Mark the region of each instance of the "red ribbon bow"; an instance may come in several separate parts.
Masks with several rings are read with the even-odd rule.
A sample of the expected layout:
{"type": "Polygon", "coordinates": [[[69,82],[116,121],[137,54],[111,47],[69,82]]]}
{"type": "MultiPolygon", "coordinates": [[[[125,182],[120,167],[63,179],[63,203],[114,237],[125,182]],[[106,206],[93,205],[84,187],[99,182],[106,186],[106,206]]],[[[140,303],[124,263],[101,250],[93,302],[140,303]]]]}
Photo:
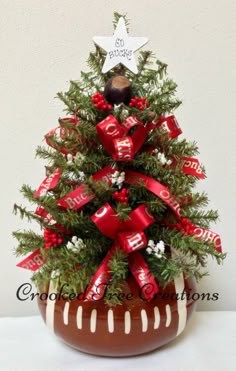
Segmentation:
{"type": "Polygon", "coordinates": [[[95,300],[97,295],[101,296],[104,291],[104,283],[106,286],[109,282],[111,275],[109,268],[109,261],[113,256],[117,248],[121,248],[125,253],[129,253],[129,266],[130,270],[136,279],[140,287],[142,288],[146,286],[142,293],[147,300],[151,300],[152,298],[159,290],[155,279],[150,272],[147,264],[141,254],[137,251],[147,245],[146,237],[143,230],[155,222],[155,220],[148,210],[145,204],[143,204],[130,213],[128,221],[121,221],[107,202],[106,204],[97,211],[91,218],[93,221],[103,234],[116,241],[109,251],[96,272],[92,280],[86,296],[88,301],[95,300]]]}
{"type": "Polygon", "coordinates": [[[133,160],[135,154],[141,147],[145,140],[147,132],[143,124],[134,116],[128,116],[120,125],[114,116],[108,115],[106,119],[105,119],[96,126],[97,133],[106,151],[112,156],[115,161],[123,161],[128,162],[133,160]],[[130,137],[128,134],[130,129],[136,127],[136,129],[130,137]]]}

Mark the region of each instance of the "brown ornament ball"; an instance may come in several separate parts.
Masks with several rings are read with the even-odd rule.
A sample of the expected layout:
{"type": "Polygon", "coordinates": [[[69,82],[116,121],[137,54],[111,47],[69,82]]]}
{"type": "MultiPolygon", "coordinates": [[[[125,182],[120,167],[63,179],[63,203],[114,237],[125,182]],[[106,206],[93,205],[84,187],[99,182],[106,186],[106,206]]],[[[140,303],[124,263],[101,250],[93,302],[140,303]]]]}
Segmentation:
{"type": "Polygon", "coordinates": [[[129,80],[125,77],[121,75],[118,75],[108,80],[108,81],[105,86],[104,92],[104,96],[107,102],[111,104],[118,104],[123,103],[127,106],[130,102],[131,98],[131,84],[129,80]]]}

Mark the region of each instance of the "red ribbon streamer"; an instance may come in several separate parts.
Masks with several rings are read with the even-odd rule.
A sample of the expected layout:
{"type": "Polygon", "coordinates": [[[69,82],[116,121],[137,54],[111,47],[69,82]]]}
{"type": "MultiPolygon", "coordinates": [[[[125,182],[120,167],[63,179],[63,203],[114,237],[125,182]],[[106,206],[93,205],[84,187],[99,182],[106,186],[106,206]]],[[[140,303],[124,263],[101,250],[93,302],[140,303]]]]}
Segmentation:
{"type": "Polygon", "coordinates": [[[140,185],[140,184],[144,183],[145,188],[146,188],[164,201],[173,211],[178,217],[181,216],[180,204],[168,189],[168,188],[163,185],[157,181],[147,176],[140,173],[128,170],[126,172],[126,176],[125,181],[129,184],[136,184],[140,185]]]}
{"type": "MultiPolygon", "coordinates": [[[[86,204],[96,196],[92,195],[88,195],[86,192],[86,184],[82,184],[74,190],[69,193],[55,203],[64,208],[67,208],[75,210],[80,208],[86,204]]],[[[96,173],[92,177],[94,181],[105,181],[109,183],[111,182],[111,176],[116,170],[109,165],[104,168],[96,173]]]]}
{"type": "Polygon", "coordinates": [[[61,141],[61,142],[65,141],[66,137],[71,134],[74,133],[74,135],[78,138],[78,142],[80,141],[79,136],[77,132],[72,128],[68,128],[64,125],[62,124],[67,123],[65,122],[77,125],[78,121],[77,117],[70,117],[68,118],[63,118],[60,123],[60,126],[57,127],[51,130],[45,135],[45,139],[48,145],[64,154],[73,153],[79,150],[77,149],[79,148],[67,148],[59,146],[60,145],[53,144],[52,139],[61,141]]]}
{"type": "Polygon", "coordinates": [[[148,266],[140,252],[137,251],[129,255],[129,267],[131,272],[135,278],[141,288],[141,292],[142,296],[143,297],[148,300],[151,300],[153,297],[159,290],[157,286],[155,278],[152,275],[148,267],[148,266]]]}
{"type": "Polygon", "coordinates": [[[34,271],[35,271],[39,268],[46,263],[46,261],[42,255],[40,251],[40,249],[37,249],[27,257],[19,263],[16,266],[34,271]]]}
{"type": "Polygon", "coordinates": [[[169,222],[163,223],[167,226],[172,229],[175,228],[179,230],[184,232],[184,235],[194,235],[197,240],[199,240],[213,243],[214,247],[218,252],[222,252],[221,240],[220,236],[216,233],[210,230],[197,226],[190,222],[190,220],[185,218],[179,218],[179,223],[175,224],[176,223],[167,223],[169,222]]]}
{"type": "MultiPolygon", "coordinates": [[[[181,159],[184,161],[181,171],[186,174],[191,175],[193,175],[204,180],[205,176],[202,170],[199,160],[195,158],[187,157],[186,156],[181,159]]],[[[153,156],[156,156],[156,152],[155,151],[156,147],[152,146],[147,146],[149,147],[145,148],[145,152],[153,154],[153,156]]],[[[173,157],[175,156],[171,156],[171,160],[172,162],[170,166],[170,167],[174,168],[178,163],[178,161],[173,157]]],[[[163,168],[167,166],[165,165],[163,165],[163,168]]]]}
{"type": "Polygon", "coordinates": [[[186,174],[195,176],[204,180],[205,176],[202,170],[198,159],[189,157],[183,157],[184,163],[182,168],[182,172],[183,172],[186,174]]]}
{"type": "Polygon", "coordinates": [[[62,173],[62,169],[58,168],[54,170],[54,172],[45,178],[37,190],[34,195],[35,198],[42,195],[45,195],[46,192],[54,188],[55,188],[58,183],[59,180],[62,173]]]}
{"type": "Polygon", "coordinates": [[[144,290],[143,294],[147,300],[151,300],[154,294],[158,292],[158,287],[154,277],[152,276],[144,259],[137,251],[147,245],[146,235],[142,231],[156,221],[150,213],[149,213],[145,204],[141,205],[129,214],[129,221],[120,221],[114,211],[108,203],[107,203],[90,217],[102,233],[110,238],[115,239],[115,243],[111,248],[92,279],[88,293],[87,300],[93,300],[99,292],[100,296],[99,285],[101,290],[104,290],[104,285],[108,285],[111,275],[109,268],[109,262],[117,248],[121,248],[126,253],[131,253],[129,260],[130,270],[134,275],[140,287],[147,284],[151,284],[153,288],[151,294],[148,290],[144,290]],[[144,275],[139,275],[138,273],[137,266],[142,274],[144,275]],[[132,261],[137,259],[136,264],[132,261]]]}
{"type": "Polygon", "coordinates": [[[220,236],[216,233],[212,231],[201,227],[195,226],[195,227],[192,232],[192,234],[196,236],[196,239],[212,242],[214,246],[215,250],[219,251],[217,252],[222,252],[221,240],[220,236]]]}
{"type": "Polygon", "coordinates": [[[135,153],[140,149],[145,140],[146,134],[147,132],[143,124],[134,116],[128,116],[120,125],[114,116],[108,115],[105,119],[96,126],[97,133],[104,147],[108,153],[112,156],[115,161],[132,161],[135,153]],[[136,127],[136,129],[131,136],[128,135],[129,129],[136,127]]]}
{"type": "Polygon", "coordinates": [[[45,221],[46,222],[51,225],[56,223],[56,222],[50,214],[51,213],[48,213],[44,207],[40,206],[38,206],[35,212],[35,214],[42,217],[45,221]]]}
{"type": "Polygon", "coordinates": [[[116,250],[117,246],[113,244],[113,247],[109,250],[107,254],[98,268],[95,274],[92,279],[87,291],[86,292],[86,300],[89,301],[94,301],[99,300],[103,298],[111,276],[110,270],[109,263],[113,256],[116,250]]]}

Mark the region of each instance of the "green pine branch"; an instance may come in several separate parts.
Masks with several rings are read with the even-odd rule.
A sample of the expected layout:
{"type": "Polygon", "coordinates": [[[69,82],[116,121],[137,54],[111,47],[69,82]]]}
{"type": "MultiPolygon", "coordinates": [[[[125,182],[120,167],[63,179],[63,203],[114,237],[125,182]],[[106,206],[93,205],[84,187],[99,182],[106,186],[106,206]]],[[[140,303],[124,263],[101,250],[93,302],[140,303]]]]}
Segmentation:
{"type": "Polygon", "coordinates": [[[45,243],[44,242],[44,238],[40,235],[37,234],[33,231],[15,231],[14,233],[13,231],[13,236],[18,240],[19,244],[19,245],[16,249],[15,254],[16,252],[16,256],[25,255],[30,252],[32,252],[39,248],[43,248],[45,243]]]}
{"type": "MultiPolygon", "coordinates": [[[[81,72],[80,80],[71,80],[67,91],[58,93],[57,97],[64,103],[66,113],[79,121],[75,124],[59,118],[59,124],[62,129],[60,138],[47,135],[47,139],[55,149],[39,145],[35,155],[47,162],[46,175],[50,175],[56,168],[62,168],[62,174],[56,186],[45,195],[35,198],[35,191],[28,185],[23,185],[21,191],[26,200],[36,206],[43,206],[53,218],[57,224],[50,225],[41,217],[21,205],[14,205],[14,212],[30,222],[37,222],[42,229],[51,228],[61,233],[58,225],[65,227],[67,231],[63,235],[63,242],[56,248],[45,249],[43,233],[37,234],[31,231],[17,231],[12,234],[20,242],[16,250],[16,255],[24,255],[39,248],[46,260],[46,264],[33,274],[32,279],[38,287],[46,287],[51,277],[52,271],[57,271],[60,285],[65,284],[64,294],[77,293],[85,290],[91,279],[114,242],[103,234],[91,219],[92,215],[107,202],[109,203],[121,221],[129,220],[129,214],[141,204],[146,204],[156,221],[144,231],[148,240],[164,241],[166,247],[164,256],[161,258],[148,254],[144,248],[141,252],[148,264],[150,270],[157,280],[159,285],[164,286],[182,272],[187,277],[193,277],[198,280],[207,274],[204,270],[208,257],[212,257],[220,265],[223,261],[226,254],[219,253],[210,242],[197,240],[195,236],[187,236],[175,229],[167,228],[164,221],[177,222],[176,217],[166,203],[149,191],[142,182],[134,185],[122,184],[130,191],[128,205],[114,200],[113,193],[121,190],[116,185],[95,181],[92,176],[107,165],[116,165],[118,171],[132,170],[146,175],[166,186],[180,203],[182,215],[198,226],[206,228],[219,217],[216,210],[207,210],[208,198],[206,192],[196,192],[195,188],[199,178],[182,173],[183,157],[194,157],[198,155],[197,144],[186,139],[170,138],[158,128],[151,130],[145,139],[143,145],[136,154],[132,162],[115,162],[110,154],[106,152],[97,134],[96,125],[110,114],[115,116],[120,123],[128,116],[134,115],[146,125],[158,119],[163,114],[169,115],[177,109],[182,102],[176,97],[177,84],[167,75],[167,64],[155,59],[152,51],[140,51],[137,61],[138,74],[134,74],[121,64],[105,74],[101,72],[107,53],[96,45],[88,58],[89,72],[81,72]],[[96,92],[103,92],[108,79],[119,74],[126,76],[131,82],[132,96],[146,97],[149,106],[144,110],[122,104],[109,111],[100,111],[96,109],[91,99],[96,92]],[[57,201],[84,183],[87,194],[94,195],[94,198],[80,209],[74,210],[57,207],[57,201]],[[167,160],[172,160],[175,164],[163,166],[158,157],[146,151],[152,146],[159,152],[164,154],[167,160]],[[73,235],[81,239],[83,243],[78,251],[74,251],[69,248],[73,235]]],[[[124,289],[124,283],[129,273],[127,256],[118,248],[109,263],[111,277],[107,289],[106,304],[115,305],[120,303],[119,295],[124,289]]],[[[121,15],[117,11],[114,15],[114,26],[116,26],[121,15]]],[[[129,23],[127,16],[123,15],[127,26],[129,23]]],[[[132,135],[132,131],[123,135],[132,135]]]]}

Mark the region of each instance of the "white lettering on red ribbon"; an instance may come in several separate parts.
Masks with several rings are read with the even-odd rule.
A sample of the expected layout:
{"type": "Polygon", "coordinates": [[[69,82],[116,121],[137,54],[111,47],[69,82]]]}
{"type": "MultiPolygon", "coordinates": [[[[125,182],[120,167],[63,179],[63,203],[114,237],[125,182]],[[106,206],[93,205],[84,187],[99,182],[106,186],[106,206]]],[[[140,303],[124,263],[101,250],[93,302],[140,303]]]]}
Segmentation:
{"type": "Polygon", "coordinates": [[[109,124],[105,127],[105,131],[107,135],[114,136],[118,135],[119,134],[119,130],[117,124],[115,123],[111,123],[109,124]]]}
{"type": "Polygon", "coordinates": [[[146,299],[150,301],[153,297],[159,290],[157,283],[155,279],[152,275],[142,255],[137,251],[135,251],[129,257],[129,267],[131,272],[137,281],[137,282],[142,290],[142,296],[146,299]]]}
{"type": "Polygon", "coordinates": [[[104,206],[98,210],[94,215],[96,215],[94,216],[100,218],[102,217],[106,214],[108,210],[106,206],[104,206]]]}
{"type": "Polygon", "coordinates": [[[124,138],[119,138],[114,140],[114,145],[116,149],[116,153],[114,154],[115,160],[120,161],[118,160],[131,161],[133,158],[133,145],[132,140],[130,137],[126,137],[124,138]]]}
{"type": "Polygon", "coordinates": [[[132,161],[134,155],[140,148],[144,142],[147,133],[145,128],[141,121],[140,121],[134,116],[129,116],[120,124],[114,116],[110,115],[98,124],[96,126],[97,133],[106,151],[112,156],[115,161],[132,161]],[[128,131],[135,126],[137,127],[133,134],[130,136],[128,136],[128,131]]]}
{"type": "Polygon", "coordinates": [[[51,214],[46,211],[42,206],[38,206],[35,212],[35,214],[41,216],[44,220],[47,223],[51,225],[55,224],[56,222],[53,218],[51,214]]]}
{"type": "Polygon", "coordinates": [[[211,242],[213,243],[216,250],[220,252],[222,251],[221,242],[220,236],[216,233],[210,230],[205,229],[200,227],[196,227],[195,229],[194,227],[193,234],[197,236],[196,237],[200,239],[204,239],[206,241],[211,242]]]}
{"type": "Polygon", "coordinates": [[[184,162],[182,169],[183,172],[187,174],[196,176],[203,179],[205,178],[205,176],[202,170],[199,161],[195,158],[185,157],[183,158],[184,162]]]}
{"type": "Polygon", "coordinates": [[[134,116],[130,116],[126,118],[122,123],[122,125],[126,128],[127,132],[133,127],[137,125],[139,125],[142,123],[134,116]]]}
{"type": "Polygon", "coordinates": [[[161,117],[156,123],[162,133],[168,133],[168,136],[173,139],[182,133],[182,131],[174,115],[170,115],[172,116],[165,117],[161,117]]]}
{"type": "Polygon", "coordinates": [[[115,252],[116,248],[115,244],[108,252],[107,254],[98,268],[95,274],[92,279],[86,294],[86,300],[89,301],[93,301],[102,299],[104,296],[104,291],[105,291],[108,284],[111,276],[111,272],[109,266],[109,262],[110,260],[113,256],[115,252]]]}
{"type": "Polygon", "coordinates": [[[65,198],[65,202],[66,202],[69,208],[74,209],[80,207],[80,206],[83,202],[89,198],[89,197],[85,192],[81,192],[81,193],[74,197],[69,197],[65,198]]]}
{"type": "Polygon", "coordinates": [[[125,182],[129,184],[136,184],[141,185],[143,184],[145,188],[152,192],[157,196],[161,198],[175,213],[176,215],[181,216],[181,214],[180,205],[176,199],[169,191],[166,187],[157,181],[143,174],[128,170],[126,172],[125,182]]]}
{"type": "Polygon", "coordinates": [[[46,263],[46,261],[42,255],[40,251],[40,249],[38,249],[36,250],[22,261],[16,265],[19,267],[35,271],[39,268],[46,263]]]}
{"type": "Polygon", "coordinates": [[[40,185],[37,191],[36,191],[34,195],[35,199],[36,197],[45,195],[47,191],[53,189],[57,184],[60,178],[62,171],[62,169],[58,168],[57,167],[53,173],[46,177],[40,185]]]}
{"type": "MultiPolygon", "coordinates": [[[[91,200],[96,196],[92,195],[88,195],[85,190],[86,186],[82,184],[74,190],[69,193],[62,198],[58,201],[55,203],[62,207],[69,208],[75,210],[79,208],[80,208],[91,200]]],[[[92,177],[94,181],[101,181],[101,180],[105,181],[109,184],[111,181],[111,174],[113,174],[116,170],[111,168],[109,165],[104,168],[96,173],[92,177]]]]}
{"type": "Polygon", "coordinates": [[[160,198],[162,198],[171,208],[175,210],[176,214],[180,216],[180,206],[178,202],[172,194],[167,190],[161,190],[160,193],[160,198]]]}
{"type": "Polygon", "coordinates": [[[140,249],[145,246],[145,242],[143,238],[143,233],[141,233],[135,232],[131,234],[126,236],[127,240],[127,242],[131,250],[134,251],[138,249],[140,249]]]}

